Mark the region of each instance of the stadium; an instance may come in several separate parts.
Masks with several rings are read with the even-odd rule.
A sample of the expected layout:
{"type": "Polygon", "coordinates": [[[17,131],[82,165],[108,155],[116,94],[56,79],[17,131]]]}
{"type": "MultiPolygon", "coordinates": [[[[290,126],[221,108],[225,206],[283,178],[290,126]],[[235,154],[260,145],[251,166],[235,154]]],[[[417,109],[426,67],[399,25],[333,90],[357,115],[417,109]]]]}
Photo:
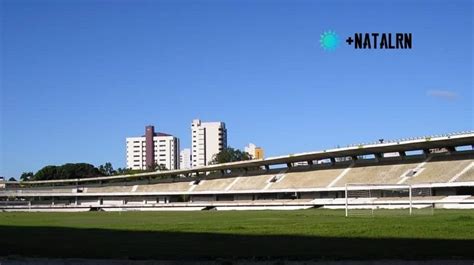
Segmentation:
{"type": "Polygon", "coordinates": [[[160,171],[130,175],[77,179],[12,182],[7,181],[2,184],[0,195],[0,211],[149,211],[254,210],[291,210],[315,208],[345,209],[347,215],[365,210],[371,214],[378,209],[404,209],[411,214],[424,209],[429,212],[436,208],[451,209],[474,209],[474,132],[463,133],[398,140],[394,141],[352,145],[348,147],[255,160],[226,163],[185,170],[160,171]]]}
{"type": "Polygon", "coordinates": [[[438,1],[308,0],[297,1],[129,0],[112,1],[94,0],[1,0],[0,83],[0,265],[40,264],[214,265],[417,265],[474,265],[474,219],[473,18],[473,0],[438,1]]]}

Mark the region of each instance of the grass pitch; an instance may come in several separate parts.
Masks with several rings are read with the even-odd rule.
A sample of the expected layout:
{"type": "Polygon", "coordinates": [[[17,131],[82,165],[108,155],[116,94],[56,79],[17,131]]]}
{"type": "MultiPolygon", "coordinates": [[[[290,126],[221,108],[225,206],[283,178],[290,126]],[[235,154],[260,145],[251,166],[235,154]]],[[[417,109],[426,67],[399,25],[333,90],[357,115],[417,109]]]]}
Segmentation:
{"type": "Polygon", "coordinates": [[[337,210],[301,210],[295,211],[166,212],[121,212],[49,213],[0,213],[0,255],[38,257],[160,259],[256,258],[321,259],[432,259],[474,258],[474,211],[436,210],[434,216],[421,216],[393,215],[370,217],[344,217],[344,212],[337,210]]]}

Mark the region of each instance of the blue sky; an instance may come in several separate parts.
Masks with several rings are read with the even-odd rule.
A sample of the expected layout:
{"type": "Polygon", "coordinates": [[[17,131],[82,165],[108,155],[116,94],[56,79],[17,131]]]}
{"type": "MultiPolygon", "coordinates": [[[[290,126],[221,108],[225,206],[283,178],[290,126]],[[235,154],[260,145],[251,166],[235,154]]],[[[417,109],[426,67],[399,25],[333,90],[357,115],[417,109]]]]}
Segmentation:
{"type": "Polygon", "coordinates": [[[0,176],[17,177],[24,171],[36,171],[45,165],[72,162],[86,162],[98,165],[110,161],[116,167],[125,167],[125,138],[142,134],[146,124],[154,124],[157,129],[180,137],[182,147],[190,147],[190,124],[193,118],[225,121],[228,128],[228,141],[231,146],[241,148],[249,142],[262,146],[269,156],[317,150],[383,138],[387,139],[435,134],[473,129],[473,2],[469,0],[440,1],[222,1],[48,1],[1,0],[0,176]],[[334,52],[325,52],[319,45],[319,37],[325,30],[334,30],[344,39],[356,32],[413,32],[413,50],[355,50],[344,43],[334,52]]]}

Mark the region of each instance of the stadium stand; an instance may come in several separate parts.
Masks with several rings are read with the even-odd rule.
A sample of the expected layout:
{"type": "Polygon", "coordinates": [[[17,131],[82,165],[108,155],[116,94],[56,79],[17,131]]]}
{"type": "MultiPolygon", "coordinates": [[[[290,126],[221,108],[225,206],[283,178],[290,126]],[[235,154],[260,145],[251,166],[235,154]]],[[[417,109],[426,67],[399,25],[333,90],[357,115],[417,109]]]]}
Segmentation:
{"type": "Polygon", "coordinates": [[[461,182],[474,181],[474,164],[472,161],[470,165],[466,167],[468,169],[465,171],[460,173],[459,176],[453,181],[461,182]]]}
{"type": "Polygon", "coordinates": [[[414,175],[405,182],[408,184],[424,183],[437,182],[447,182],[469,165],[474,159],[474,154],[442,154],[433,157],[421,169],[422,171],[414,175]]]}
{"type": "Polygon", "coordinates": [[[84,189],[86,193],[98,193],[125,192],[131,192],[133,187],[134,186],[123,185],[125,186],[120,186],[116,185],[112,186],[108,186],[104,185],[106,186],[90,186],[84,189]]]}
{"type": "Polygon", "coordinates": [[[280,189],[298,189],[317,188],[321,188],[326,187],[333,181],[343,172],[345,168],[332,168],[327,166],[325,167],[319,167],[319,169],[315,170],[314,167],[305,167],[301,169],[297,168],[288,172],[284,175],[280,181],[274,183],[269,189],[275,190],[280,189]]]}
{"type": "Polygon", "coordinates": [[[415,158],[408,161],[403,161],[397,160],[393,161],[379,162],[374,161],[358,163],[349,170],[346,175],[337,182],[336,182],[334,186],[342,187],[349,183],[357,183],[380,184],[394,184],[399,182],[402,175],[415,167],[425,159],[423,158],[415,158]]]}
{"type": "Polygon", "coordinates": [[[229,190],[233,191],[250,190],[248,191],[255,190],[263,190],[269,183],[269,181],[277,174],[271,173],[273,174],[267,174],[249,173],[248,175],[240,177],[239,178],[229,189],[229,190]]]}
{"type": "Polygon", "coordinates": [[[188,191],[191,187],[191,180],[179,180],[181,181],[168,182],[164,182],[153,184],[146,184],[138,185],[136,192],[184,192],[188,191]]]}
{"type": "Polygon", "coordinates": [[[231,187],[231,185],[237,181],[238,177],[230,177],[225,178],[218,178],[201,180],[195,187],[193,191],[199,192],[200,191],[205,192],[220,191],[224,191],[231,187]]]}
{"type": "Polygon", "coordinates": [[[57,193],[72,193],[76,191],[77,187],[75,186],[53,186],[49,187],[29,187],[31,188],[21,187],[14,190],[20,193],[42,193],[46,194],[57,193]]]}
{"type": "Polygon", "coordinates": [[[397,207],[401,204],[407,205],[407,197],[402,197],[399,193],[384,191],[382,185],[409,185],[413,191],[413,203],[421,207],[428,205],[447,208],[474,209],[474,149],[474,132],[462,134],[420,138],[403,141],[365,145],[359,145],[343,148],[271,158],[222,164],[193,169],[142,173],[130,175],[83,179],[13,182],[3,181],[0,187],[0,211],[42,210],[79,211],[98,209],[110,211],[131,210],[202,210],[217,209],[221,210],[242,209],[301,209],[311,207],[339,208],[344,206],[346,185],[361,184],[359,190],[350,191],[358,196],[350,200],[358,205],[378,205],[382,207],[397,207]],[[364,197],[368,193],[366,189],[370,189],[370,198],[364,197]],[[391,157],[384,157],[385,153],[391,153],[391,157]]]}

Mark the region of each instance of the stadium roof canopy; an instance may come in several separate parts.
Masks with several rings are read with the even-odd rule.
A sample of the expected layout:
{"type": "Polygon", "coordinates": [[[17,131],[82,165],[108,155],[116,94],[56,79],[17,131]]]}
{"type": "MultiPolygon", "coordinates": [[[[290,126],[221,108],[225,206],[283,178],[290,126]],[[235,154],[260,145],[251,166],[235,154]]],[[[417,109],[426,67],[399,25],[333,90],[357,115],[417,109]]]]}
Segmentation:
{"type": "MultiPolygon", "coordinates": [[[[303,153],[260,159],[219,164],[189,169],[150,172],[128,175],[75,179],[48,180],[34,181],[24,181],[19,184],[34,184],[75,183],[105,181],[118,180],[130,180],[149,177],[160,177],[184,175],[197,174],[215,171],[223,171],[235,169],[244,169],[260,167],[267,167],[284,164],[289,165],[296,162],[309,162],[317,160],[332,159],[339,157],[354,157],[366,155],[379,155],[384,153],[403,152],[419,150],[426,150],[438,148],[444,148],[453,149],[459,146],[474,145],[474,132],[465,132],[467,133],[427,137],[422,138],[381,143],[365,144],[361,144],[349,147],[324,150],[320,151],[303,153]]],[[[13,184],[14,182],[8,182],[13,184]]]]}

